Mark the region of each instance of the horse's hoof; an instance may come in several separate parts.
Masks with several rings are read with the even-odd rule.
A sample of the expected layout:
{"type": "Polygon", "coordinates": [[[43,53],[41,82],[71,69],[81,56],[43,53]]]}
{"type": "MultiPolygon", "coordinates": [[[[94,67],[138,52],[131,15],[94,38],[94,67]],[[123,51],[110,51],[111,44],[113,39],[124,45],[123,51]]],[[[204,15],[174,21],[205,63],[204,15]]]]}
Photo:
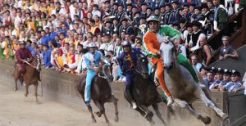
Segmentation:
{"type": "Polygon", "coordinates": [[[36,101],[37,104],[43,104],[39,101],[36,101]]]}
{"type": "Polygon", "coordinates": [[[92,123],[96,123],[96,119],[92,119],[92,123]]]}
{"type": "Polygon", "coordinates": [[[108,126],[112,126],[111,125],[108,121],[107,124],[108,126]]]}
{"type": "Polygon", "coordinates": [[[115,122],[119,122],[119,119],[117,115],[114,120],[115,122]]]}
{"type": "Polygon", "coordinates": [[[146,119],[150,122],[152,122],[153,113],[151,112],[150,112],[146,115],[146,119]]]}
{"type": "Polygon", "coordinates": [[[229,118],[230,117],[226,114],[224,112],[221,116],[222,119],[225,120],[229,118]]]}
{"type": "Polygon", "coordinates": [[[150,121],[149,122],[151,126],[155,125],[155,122],[152,120],[150,121]]]}
{"type": "Polygon", "coordinates": [[[207,125],[208,124],[210,124],[211,120],[211,118],[207,116],[206,117],[202,117],[202,115],[200,118],[203,123],[207,125]]]}
{"type": "Polygon", "coordinates": [[[95,114],[99,117],[101,117],[102,113],[101,115],[101,112],[95,112],[95,114]]]}

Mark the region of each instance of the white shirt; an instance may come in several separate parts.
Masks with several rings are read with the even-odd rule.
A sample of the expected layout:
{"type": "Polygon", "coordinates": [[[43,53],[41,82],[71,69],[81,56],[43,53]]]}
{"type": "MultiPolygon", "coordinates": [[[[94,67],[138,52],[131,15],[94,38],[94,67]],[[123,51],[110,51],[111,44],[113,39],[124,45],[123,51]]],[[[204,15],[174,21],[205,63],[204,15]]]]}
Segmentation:
{"type": "Polygon", "coordinates": [[[75,12],[76,8],[72,5],[70,5],[69,8],[70,12],[70,16],[73,22],[74,19],[74,15],[77,13],[75,12]]]}
{"type": "Polygon", "coordinates": [[[14,24],[15,28],[18,28],[20,25],[22,20],[21,19],[18,15],[14,20],[14,24]]]}
{"type": "Polygon", "coordinates": [[[92,16],[95,17],[96,16],[101,17],[101,12],[98,10],[93,10],[92,12],[92,16]]]}

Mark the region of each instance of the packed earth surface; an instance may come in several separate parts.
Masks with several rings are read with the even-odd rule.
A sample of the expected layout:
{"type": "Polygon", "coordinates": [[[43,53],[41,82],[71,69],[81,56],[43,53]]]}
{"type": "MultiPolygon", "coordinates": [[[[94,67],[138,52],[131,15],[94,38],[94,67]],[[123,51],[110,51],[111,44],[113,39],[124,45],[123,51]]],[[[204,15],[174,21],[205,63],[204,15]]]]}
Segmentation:
{"type": "MultiPolygon", "coordinates": [[[[8,86],[0,84],[0,98],[1,96],[0,105],[0,126],[107,126],[103,118],[97,118],[97,123],[92,123],[89,113],[84,105],[79,106],[79,105],[72,106],[50,100],[43,97],[39,97],[40,104],[35,103],[35,98],[31,89],[30,95],[26,98],[24,95],[24,91],[23,87],[16,92],[8,86]]],[[[114,106],[109,104],[106,104],[106,111],[110,120],[111,124],[114,126],[150,126],[150,124],[146,121],[136,112],[130,109],[130,105],[128,108],[122,108],[119,103],[119,118],[120,118],[119,122],[114,122],[114,116],[113,111],[107,109],[114,106]]],[[[179,117],[175,118],[171,118],[171,122],[167,126],[204,126],[194,118],[184,119],[180,119],[184,117],[179,117]]],[[[157,126],[161,125],[159,120],[154,116],[155,125],[157,126]]],[[[124,100],[123,98],[119,100],[124,100]]],[[[162,108],[162,106],[159,107],[162,108]]],[[[94,110],[97,111],[97,109],[94,110]]]]}

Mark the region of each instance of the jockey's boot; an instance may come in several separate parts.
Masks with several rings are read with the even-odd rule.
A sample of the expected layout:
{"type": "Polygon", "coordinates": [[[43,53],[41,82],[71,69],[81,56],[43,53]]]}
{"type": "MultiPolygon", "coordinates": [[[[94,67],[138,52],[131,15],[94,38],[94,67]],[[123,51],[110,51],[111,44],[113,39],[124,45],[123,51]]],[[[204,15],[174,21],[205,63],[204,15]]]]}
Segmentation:
{"type": "Polygon", "coordinates": [[[128,97],[130,102],[133,109],[136,109],[137,107],[137,105],[134,99],[133,98],[131,91],[131,90],[128,86],[126,89],[127,97],[128,97]]]}
{"type": "Polygon", "coordinates": [[[172,96],[168,96],[167,99],[167,106],[171,106],[174,102],[174,100],[172,96]]]}
{"type": "Polygon", "coordinates": [[[137,105],[135,101],[132,101],[131,105],[132,103],[132,107],[133,109],[137,109],[137,105]]]}

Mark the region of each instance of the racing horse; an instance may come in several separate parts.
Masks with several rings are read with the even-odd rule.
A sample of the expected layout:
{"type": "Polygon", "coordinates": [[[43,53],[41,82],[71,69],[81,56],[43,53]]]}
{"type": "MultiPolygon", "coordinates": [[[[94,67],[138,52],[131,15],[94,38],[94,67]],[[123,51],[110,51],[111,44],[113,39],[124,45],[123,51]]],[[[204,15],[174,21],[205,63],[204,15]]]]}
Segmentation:
{"type": "Polygon", "coordinates": [[[18,90],[17,81],[20,80],[22,84],[24,81],[25,85],[25,96],[27,97],[29,93],[29,87],[30,85],[34,85],[35,87],[35,94],[37,104],[38,102],[38,82],[41,81],[40,78],[41,64],[41,60],[39,56],[35,56],[37,57],[33,57],[33,58],[30,62],[30,64],[28,61],[24,61],[26,65],[25,67],[26,69],[25,73],[24,73],[21,78],[20,75],[18,73],[18,67],[16,63],[15,67],[14,72],[13,76],[14,75],[15,84],[15,88],[16,92],[18,90]]]}
{"type": "Polygon", "coordinates": [[[164,72],[165,70],[165,79],[167,83],[167,86],[171,93],[174,98],[174,102],[179,106],[186,109],[194,116],[205,124],[209,124],[211,122],[211,118],[208,116],[204,116],[195,111],[191,105],[195,100],[200,99],[205,105],[213,110],[217,115],[223,119],[225,119],[229,116],[226,114],[214,104],[214,102],[206,96],[203,90],[201,89],[200,84],[195,81],[189,71],[184,67],[177,62],[178,54],[173,43],[170,41],[166,42],[162,42],[160,48],[161,56],[164,62],[163,62],[165,67],[164,72]]]}
{"type": "MultiPolygon", "coordinates": [[[[115,120],[117,123],[119,119],[118,114],[118,104],[117,106],[118,99],[113,95],[111,90],[110,83],[113,80],[108,78],[112,78],[110,73],[109,72],[110,67],[106,65],[103,65],[102,70],[102,72],[104,75],[99,74],[95,76],[92,82],[91,93],[91,98],[95,105],[98,107],[99,111],[100,112],[96,112],[96,114],[98,117],[102,117],[100,116],[103,115],[107,124],[110,125],[110,123],[106,114],[104,104],[107,102],[113,102],[115,110],[115,120]]],[[[77,86],[77,90],[80,94],[84,102],[84,98],[85,82],[86,74],[82,74],[84,75],[81,77],[77,86]]],[[[91,115],[92,121],[95,122],[97,122],[96,121],[91,105],[86,105],[91,115]]]]}
{"type": "MultiPolygon", "coordinates": [[[[166,124],[159,110],[158,103],[162,102],[162,98],[161,97],[157,91],[154,81],[155,80],[152,80],[148,74],[148,61],[145,55],[141,54],[139,54],[137,60],[137,65],[135,69],[133,82],[132,91],[133,97],[138,107],[136,109],[142,116],[146,118],[146,120],[152,124],[154,124],[154,122],[152,119],[152,118],[154,114],[149,110],[149,106],[152,106],[157,116],[161,121],[164,124],[162,125],[166,125],[166,124]]],[[[129,98],[126,92],[126,90],[124,94],[126,100],[131,104],[132,101],[129,98]]]]}

